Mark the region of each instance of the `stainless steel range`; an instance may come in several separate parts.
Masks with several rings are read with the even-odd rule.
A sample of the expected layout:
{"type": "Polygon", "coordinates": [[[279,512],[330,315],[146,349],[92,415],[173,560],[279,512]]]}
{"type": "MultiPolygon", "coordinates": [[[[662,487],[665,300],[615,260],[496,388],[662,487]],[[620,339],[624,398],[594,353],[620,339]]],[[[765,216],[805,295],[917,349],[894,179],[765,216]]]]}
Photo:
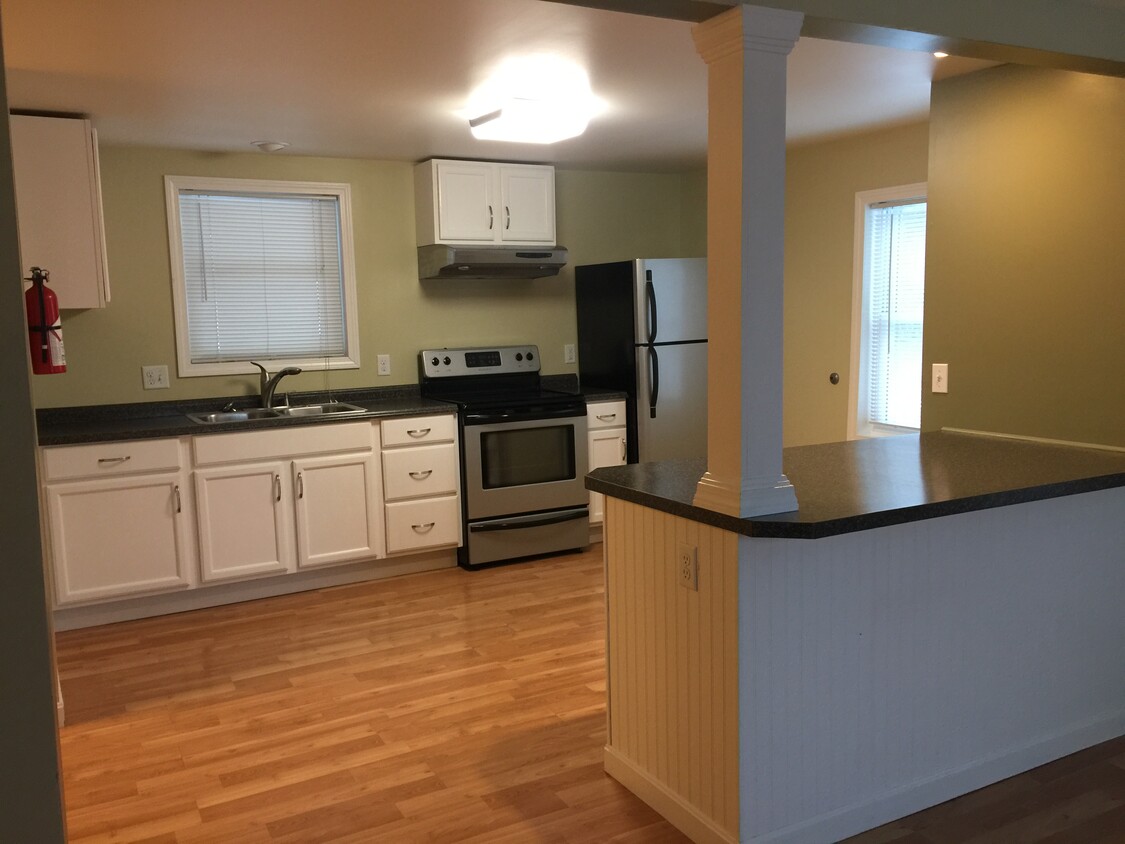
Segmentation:
{"type": "Polygon", "coordinates": [[[483,348],[424,350],[420,352],[421,389],[424,396],[456,403],[459,409],[464,530],[465,543],[458,553],[461,566],[468,568],[541,554],[585,547],[589,542],[588,495],[583,482],[587,464],[586,408],[583,396],[541,388],[538,347],[533,345],[483,348]]]}

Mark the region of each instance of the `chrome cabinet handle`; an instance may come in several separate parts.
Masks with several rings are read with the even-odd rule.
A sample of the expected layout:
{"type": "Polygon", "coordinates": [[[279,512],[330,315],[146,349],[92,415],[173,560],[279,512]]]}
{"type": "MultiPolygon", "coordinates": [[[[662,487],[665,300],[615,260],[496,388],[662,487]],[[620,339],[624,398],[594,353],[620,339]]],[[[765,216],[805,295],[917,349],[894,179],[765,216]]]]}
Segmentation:
{"type": "Polygon", "coordinates": [[[121,456],[109,458],[99,458],[97,461],[99,465],[124,463],[132,458],[129,454],[124,456],[121,456]]]}
{"type": "Polygon", "coordinates": [[[414,438],[419,438],[423,437],[427,435],[431,432],[431,428],[428,427],[423,429],[415,429],[407,431],[408,435],[414,438]]]}
{"type": "Polygon", "coordinates": [[[505,208],[506,224],[505,222],[505,230],[510,230],[510,224],[511,218],[509,206],[506,205],[505,208]]]}
{"type": "Polygon", "coordinates": [[[182,505],[180,489],[178,484],[173,488],[175,507],[175,513],[179,515],[182,511],[182,505]]]}
{"type": "Polygon", "coordinates": [[[303,472],[298,472],[297,476],[298,494],[298,499],[303,499],[304,490],[303,489],[303,472]]]}
{"type": "Polygon", "coordinates": [[[491,204],[488,206],[489,216],[489,230],[491,231],[493,227],[494,218],[493,217],[493,208],[491,204]]]}
{"type": "Polygon", "coordinates": [[[279,474],[275,474],[274,477],[275,499],[276,503],[281,501],[281,480],[279,474]]]}
{"type": "Polygon", "coordinates": [[[610,421],[616,419],[616,413],[612,413],[608,414],[599,414],[595,416],[600,421],[610,421]]]}
{"type": "Polygon", "coordinates": [[[413,524],[412,527],[413,530],[418,533],[424,533],[429,531],[435,526],[435,522],[431,522],[424,524],[413,524]]]}
{"type": "Polygon", "coordinates": [[[409,472],[410,477],[416,480],[423,480],[429,477],[432,473],[432,469],[421,471],[413,471],[409,472]]]}
{"type": "Polygon", "coordinates": [[[621,459],[623,463],[627,460],[627,443],[625,438],[621,438],[621,459]]]}

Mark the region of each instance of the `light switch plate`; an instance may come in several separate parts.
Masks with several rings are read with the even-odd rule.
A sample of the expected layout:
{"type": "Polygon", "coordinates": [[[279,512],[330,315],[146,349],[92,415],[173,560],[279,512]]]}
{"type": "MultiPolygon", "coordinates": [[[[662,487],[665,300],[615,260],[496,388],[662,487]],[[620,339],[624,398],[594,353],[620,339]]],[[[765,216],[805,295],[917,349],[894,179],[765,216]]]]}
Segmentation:
{"type": "Polygon", "coordinates": [[[159,389],[165,389],[170,387],[168,369],[166,365],[150,365],[142,367],[143,388],[146,390],[159,389]]]}
{"type": "Polygon", "coordinates": [[[932,367],[932,393],[948,393],[948,364],[942,363],[934,363],[932,367]]]}

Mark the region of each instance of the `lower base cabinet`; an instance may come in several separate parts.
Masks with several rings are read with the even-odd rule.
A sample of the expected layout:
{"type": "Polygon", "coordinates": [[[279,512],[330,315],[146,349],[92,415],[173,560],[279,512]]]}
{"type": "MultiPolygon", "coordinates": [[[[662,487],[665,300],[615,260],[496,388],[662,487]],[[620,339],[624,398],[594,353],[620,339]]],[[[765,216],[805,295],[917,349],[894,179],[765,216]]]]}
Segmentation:
{"type": "Polygon", "coordinates": [[[372,453],[304,459],[293,462],[297,545],[297,565],[301,569],[382,556],[381,542],[382,532],[378,517],[380,506],[378,462],[372,453]]]}
{"type": "MultiPolygon", "coordinates": [[[[587,406],[588,431],[588,470],[612,466],[625,465],[627,458],[627,429],[624,424],[626,417],[626,407],[623,401],[592,403],[587,406]]],[[[600,525],[604,520],[604,498],[600,493],[590,492],[589,497],[589,520],[591,525],[600,525]]]]}
{"type": "Polygon", "coordinates": [[[184,505],[182,473],[172,473],[50,484],[45,489],[56,602],[62,605],[186,588],[191,585],[184,505]]]}

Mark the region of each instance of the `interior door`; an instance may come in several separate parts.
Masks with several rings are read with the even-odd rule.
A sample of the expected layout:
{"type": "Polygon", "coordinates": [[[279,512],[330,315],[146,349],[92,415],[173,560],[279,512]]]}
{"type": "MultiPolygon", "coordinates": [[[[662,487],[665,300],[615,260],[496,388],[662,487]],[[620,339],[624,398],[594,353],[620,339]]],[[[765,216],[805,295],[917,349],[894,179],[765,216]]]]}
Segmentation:
{"type": "Polygon", "coordinates": [[[707,342],[679,345],[637,348],[638,392],[636,412],[639,462],[684,458],[706,458],[707,398],[707,342]]]}

